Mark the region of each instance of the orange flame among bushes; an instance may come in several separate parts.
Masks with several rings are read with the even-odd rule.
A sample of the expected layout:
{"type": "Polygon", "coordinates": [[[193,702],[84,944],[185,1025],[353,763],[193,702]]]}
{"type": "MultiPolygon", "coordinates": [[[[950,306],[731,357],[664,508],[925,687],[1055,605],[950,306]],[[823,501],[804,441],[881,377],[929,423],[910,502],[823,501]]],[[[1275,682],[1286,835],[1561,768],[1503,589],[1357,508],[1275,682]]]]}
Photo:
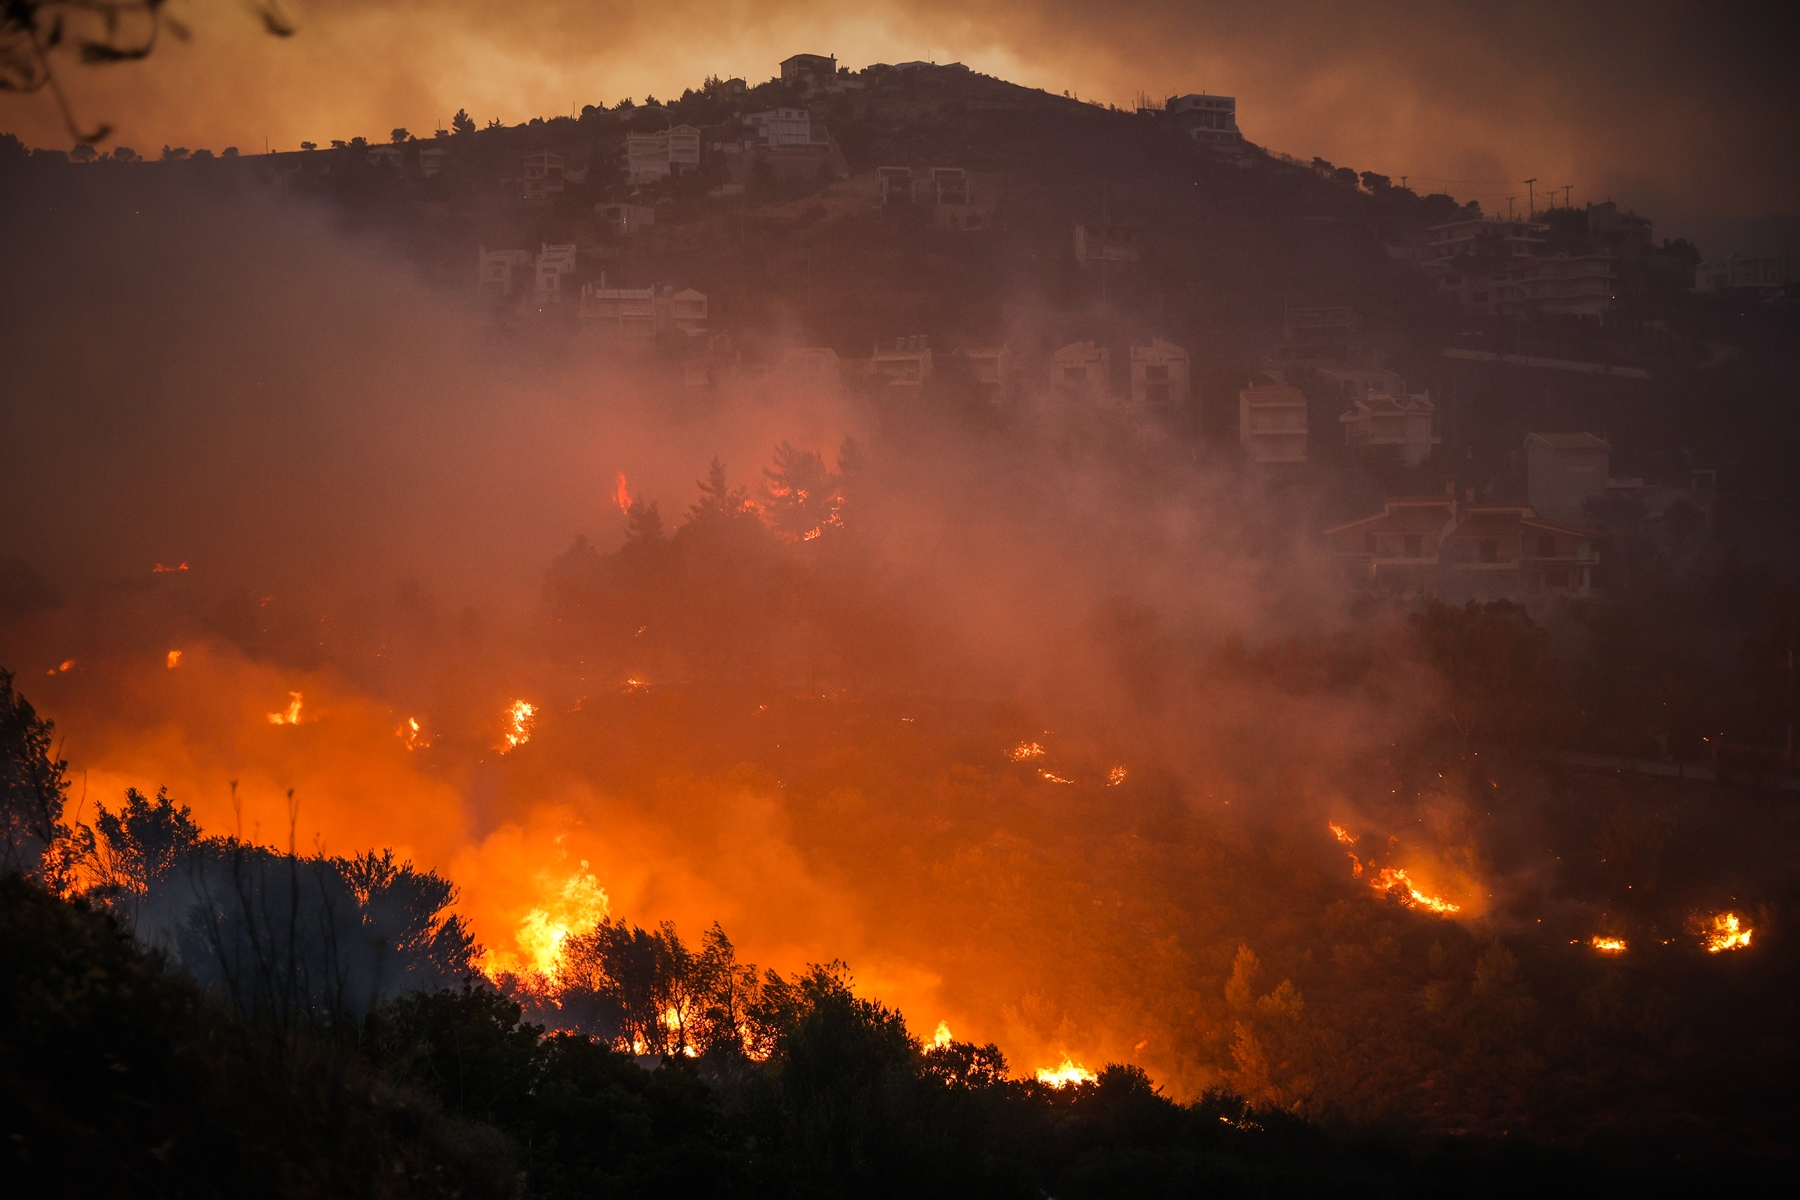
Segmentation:
{"type": "Polygon", "coordinates": [[[526,743],[530,740],[537,718],[537,708],[529,702],[522,699],[513,702],[506,711],[502,745],[498,747],[502,754],[526,743]]]}
{"type": "Polygon", "coordinates": [[[1060,1089],[1069,1086],[1096,1082],[1097,1078],[1095,1074],[1076,1062],[1065,1052],[1061,1064],[1054,1068],[1039,1068],[1034,1075],[1039,1082],[1060,1089]]]}
{"type": "Polygon", "coordinates": [[[1622,938],[1596,935],[1591,940],[1590,944],[1597,951],[1603,953],[1622,953],[1628,949],[1627,941],[1622,938]]]}
{"type": "Polygon", "coordinates": [[[1732,912],[1717,913],[1701,922],[1701,931],[1702,944],[1709,953],[1715,953],[1746,948],[1750,946],[1754,930],[1744,924],[1739,916],[1732,912]]]}
{"type": "Polygon", "coordinates": [[[277,725],[297,725],[301,723],[302,693],[295,691],[289,691],[290,703],[285,712],[271,712],[265,715],[270,724],[277,725]]]}

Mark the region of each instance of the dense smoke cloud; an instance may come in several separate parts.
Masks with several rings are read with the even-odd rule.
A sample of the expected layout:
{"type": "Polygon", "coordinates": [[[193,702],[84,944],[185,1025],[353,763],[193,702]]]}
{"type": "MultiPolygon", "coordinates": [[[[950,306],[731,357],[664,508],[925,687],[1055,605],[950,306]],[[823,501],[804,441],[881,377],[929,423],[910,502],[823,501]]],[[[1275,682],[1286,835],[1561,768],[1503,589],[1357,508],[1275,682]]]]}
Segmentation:
{"type": "MultiPolygon", "coordinates": [[[[118,123],[120,140],[142,151],[167,143],[257,150],[362,134],[380,142],[395,125],[423,136],[459,108],[512,123],[648,93],[669,97],[711,73],[767,79],[779,59],[797,51],[833,52],[848,66],[931,57],[1044,88],[1128,106],[1137,95],[1203,90],[1237,95],[1246,136],[1271,148],[1402,177],[1504,210],[1509,194],[1523,207],[1528,177],[1546,194],[1570,183],[1574,201],[1613,198],[1657,217],[1660,233],[1703,237],[1725,230],[1719,219],[1791,214],[1796,156],[1790,33],[1781,7],[1749,3],[1696,9],[1683,5],[1424,4],[1401,0],[1351,7],[1306,2],[1272,8],[1143,0],[1125,6],[896,3],[845,11],[804,0],[775,6],[535,4],[527,13],[470,0],[433,6],[314,2],[293,7],[301,34],[278,42],[225,6],[199,17],[200,35],[192,45],[168,44],[146,65],[83,74],[73,83],[84,110],[118,123]]],[[[35,145],[67,142],[51,104],[12,102],[5,120],[35,145]]]]}

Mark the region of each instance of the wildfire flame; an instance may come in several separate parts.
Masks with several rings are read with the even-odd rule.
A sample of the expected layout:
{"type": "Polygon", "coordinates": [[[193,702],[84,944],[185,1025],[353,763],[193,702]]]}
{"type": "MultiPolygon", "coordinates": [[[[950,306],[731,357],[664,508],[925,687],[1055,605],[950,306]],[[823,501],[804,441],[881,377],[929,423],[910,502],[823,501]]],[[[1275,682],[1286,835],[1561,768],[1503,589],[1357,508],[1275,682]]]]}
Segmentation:
{"type": "Polygon", "coordinates": [[[589,861],[581,860],[579,870],[560,884],[555,895],[543,906],[532,908],[521,921],[515,936],[518,954],[489,950],[482,967],[490,977],[505,971],[528,970],[553,980],[561,967],[561,947],[570,935],[590,932],[610,911],[610,900],[597,879],[589,871],[589,861]]]}
{"type": "Polygon", "coordinates": [[[289,691],[290,703],[285,712],[273,712],[266,714],[270,724],[277,725],[298,725],[301,721],[302,693],[295,691],[289,691]]]}
{"type": "Polygon", "coordinates": [[[1007,753],[1008,758],[1014,762],[1019,762],[1034,758],[1043,756],[1045,751],[1041,744],[1034,742],[1022,742],[1007,753]]]}
{"type": "Polygon", "coordinates": [[[179,665],[183,652],[180,650],[168,650],[166,657],[166,665],[167,669],[174,669],[179,665]]]}
{"type": "Polygon", "coordinates": [[[185,572],[189,570],[189,564],[184,561],[174,566],[167,566],[159,562],[153,567],[153,573],[164,573],[185,572]]]}
{"type": "Polygon", "coordinates": [[[1068,784],[1074,781],[1055,774],[1047,769],[1039,770],[1040,776],[1044,779],[1049,782],[1060,784],[1068,784]]]}
{"type": "Polygon", "coordinates": [[[1065,1051],[1061,1064],[1054,1068],[1039,1068],[1035,1074],[1038,1081],[1058,1089],[1073,1085],[1096,1082],[1097,1076],[1072,1060],[1065,1051]]]}
{"type": "Polygon", "coordinates": [[[946,1021],[939,1021],[932,1039],[932,1047],[939,1049],[947,1048],[952,1042],[953,1038],[946,1021]]]}
{"type": "Polygon", "coordinates": [[[1702,921],[1702,943],[1707,952],[1714,953],[1745,948],[1751,944],[1753,929],[1743,924],[1741,919],[1736,913],[1726,912],[1713,915],[1708,922],[1702,921]]]}
{"type": "Polygon", "coordinates": [[[1127,768],[1123,766],[1115,766],[1108,772],[1107,782],[1108,786],[1117,786],[1123,783],[1128,774],[1127,768]]]}
{"type": "Polygon", "coordinates": [[[643,689],[649,686],[646,681],[634,677],[630,677],[625,680],[621,686],[621,690],[627,693],[632,693],[643,689]]]}
{"type": "Polygon", "coordinates": [[[67,673],[76,665],[76,661],[72,659],[64,661],[57,666],[47,671],[47,675],[53,677],[59,673],[67,673]]]}
{"type": "Polygon", "coordinates": [[[822,534],[822,527],[816,526],[812,529],[805,532],[802,536],[802,541],[810,541],[819,538],[822,534]]]}
{"type": "Polygon", "coordinates": [[[1628,949],[1627,941],[1622,938],[1595,935],[1591,940],[1591,946],[1597,951],[1604,953],[1621,953],[1628,949]]]}
{"type": "Polygon", "coordinates": [[[1376,891],[1396,895],[1401,903],[1409,907],[1419,907],[1440,915],[1447,915],[1460,911],[1460,906],[1441,898],[1422,892],[1413,882],[1404,868],[1381,868],[1370,884],[1376,891]]]}
{"type": "Polygon", "coordinates": [[[498,748],[502,754],[529,742],[536,722],[537,707],[522,699],[513,702],[506,711],[503,744],[498,748]]]}
{"type": "Polygon", "coordinates": [[[422,727],[416,717],[409,717],[396,731],[396,736],[400,738],[408,750],[414,750],[420,748],[428,748],[431,744],[429,738],[423,736],[422,727]]]}
{"type": "Polygon", "coordinates": [[[1343,827],[1335,823],[1328,823],[1328,827],[1338,842],[1345,845],[1354,845],[1358,839],[1343,827]]]}
{"type": "Polygon", "coordinates": [[[622,512],[628,512],[632,503],[632,499],[629,493],[625,474],[621,471],[616,477],[614,500],[622,512]]]}

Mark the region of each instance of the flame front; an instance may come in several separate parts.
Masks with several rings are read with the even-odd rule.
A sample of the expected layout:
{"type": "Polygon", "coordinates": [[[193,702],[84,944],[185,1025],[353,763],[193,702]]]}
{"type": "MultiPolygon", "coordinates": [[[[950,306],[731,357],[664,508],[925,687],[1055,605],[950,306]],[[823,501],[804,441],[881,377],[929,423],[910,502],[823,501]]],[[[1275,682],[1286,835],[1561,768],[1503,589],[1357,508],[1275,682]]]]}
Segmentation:
{"type": "Polygon", "coordinates": [[[1328,823],[1329,828],[1338,842],[1345,845],[1354,845],[1358,839],[1343,827],[1335,823],[1328,823]]]}
{"type": "Polygon", "coordinates": [[[1009,751],[1007,755],[1012,762],[1019,762],[1043,756],[1045,751],[1041,744],[1034,742],[1023,742],[1009,751]]]}
{"type": "Polygon", "coordinates": [[[560,968],[562,944],[572,935],[589,932],[611,911],[609,898],[595,876],[590,873],[588,860],[581,860],[580,869],[560,884],[554,896],[542,906],[533,907],[520,922],[514,937],[518,953],[490,949],[482,965],[490,977],[506,972],[531,972],[554,980],[560,968]]]}
{"type": "Polygon", "coordinates": [[[537,719],[537,708],[529,702],[521,699],[513,702],[507,709],[503,734],[503,744],[498,748],[502,754],[529,742],[537,719]]]}
{"type": "Polygon", "coordinates": [[[409,717],[396,731],[396,736],[400,738],[408,750],[427,748],[431,745],[430,739],[423,734],[422,726],[416,717],[409,717]]]}
{"type": "Polygon", "coordinates": [[[1622,938],[1595,935],[1591,940],[1591,946],[1597,951],[1604,953],[1621,953],[1628,949],[1627,941],[1622,938]]]}
{"type": "Polygon", "coordinates": [[[1073,1060],[1066,1052],[1060,1065],[1054,1068],[1039,1068],[1035,1073],[1037,1081],[1058,1089],[1070,1086],[1095,1082],[1097,1078],[1095,1074],[1073,1060]]]}
{"type": "Polygon", "coordinates": [[[271,712],[265,715],[270,724],[277,725],[297,725],[301,722],[302,693],[295,691],[289,691],[290,703],[285,712],[271,712]]]}
{"type": "Polygon", "coordinates": [[[952,1042],[953,1038],[946,1021],[941,1020],[938,1024],[932,1039],[932,1047],[939,1049],[947,1048],[952,1042]]]}
{"type": "Polygon", "coordinates": [[[1371,887],[1379,892],[1396,895],[1405,906],[1422,908],[1440,915],[1447,915],[1460,911],[1460,906],[1441,898],[1421,891],[1413,882],[1404,868],[1387,867],[1380,870],[1371,882],[1371,887]]]}
{"type": "Polygon", "coordinates": [[[1715,953],[1746,948],[1751,944],[1753,929],[1743,924],[1741,918],[1732,911],[1712,915],[1709,922],[1703,923],[1702,944],[1709,953],[1715,953]]]}

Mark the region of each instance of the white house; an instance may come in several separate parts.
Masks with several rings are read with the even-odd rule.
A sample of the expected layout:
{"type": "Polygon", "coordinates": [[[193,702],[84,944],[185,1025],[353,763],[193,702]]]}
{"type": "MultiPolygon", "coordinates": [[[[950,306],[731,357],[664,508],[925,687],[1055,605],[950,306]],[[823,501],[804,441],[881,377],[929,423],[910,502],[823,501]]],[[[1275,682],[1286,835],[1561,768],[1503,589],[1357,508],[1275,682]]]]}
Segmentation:
{"type": "Polygon", "coordinates": [[[535,297],[541,303],[555,303],[561,300],[564,279],[573,273],[576,266],[577,248],[575,244],[542,244],[541,249],[535,260],[535,297]]]}
{"type": "Polygon", "coordinates": [[[530,252],[522,249],[489,251],[486,246],[478,247],[478,282],[483,291],[499,296],[510,296],[514,290],[515,273],[524,270],[532,265],[533,257],[530,252]]]}
{"type": "Polygon", "coordinates": [[[1130,380],[1129,385],[1132,404],[1137,409],[1174,410],[1186,405],[1189,392],[1189,356],[1183,348],[1159,339],[1153,339],[1149,345],[1131,347],[1129,351],[1130,380]]]}
{"type": "Polygon", "coordinates": [[[871,357],[870,372],[874,378],[884,380],[891,386],[924,386],[930,383],[933,372],[933,357],[926,336],[898,337],[892,350],[875,349],[871,357]]]}
{"type": "Polygon", "coordinates": [[[1299,389],[1283,384],[1263,384],[1240,390],[1239,440],[1249,460],[1255,463],[1302,463],[1308,460],[1307,400],[1299,389]]]}
{"type": "Polygon", "coordinates": [[[1101,402],[1110,396],[1110,356],[1107,348],[1091,340],[1066,345],[1055,352],[1050,361],[1050,375],[1053,389],[1065,401],[1101,402]]]}

